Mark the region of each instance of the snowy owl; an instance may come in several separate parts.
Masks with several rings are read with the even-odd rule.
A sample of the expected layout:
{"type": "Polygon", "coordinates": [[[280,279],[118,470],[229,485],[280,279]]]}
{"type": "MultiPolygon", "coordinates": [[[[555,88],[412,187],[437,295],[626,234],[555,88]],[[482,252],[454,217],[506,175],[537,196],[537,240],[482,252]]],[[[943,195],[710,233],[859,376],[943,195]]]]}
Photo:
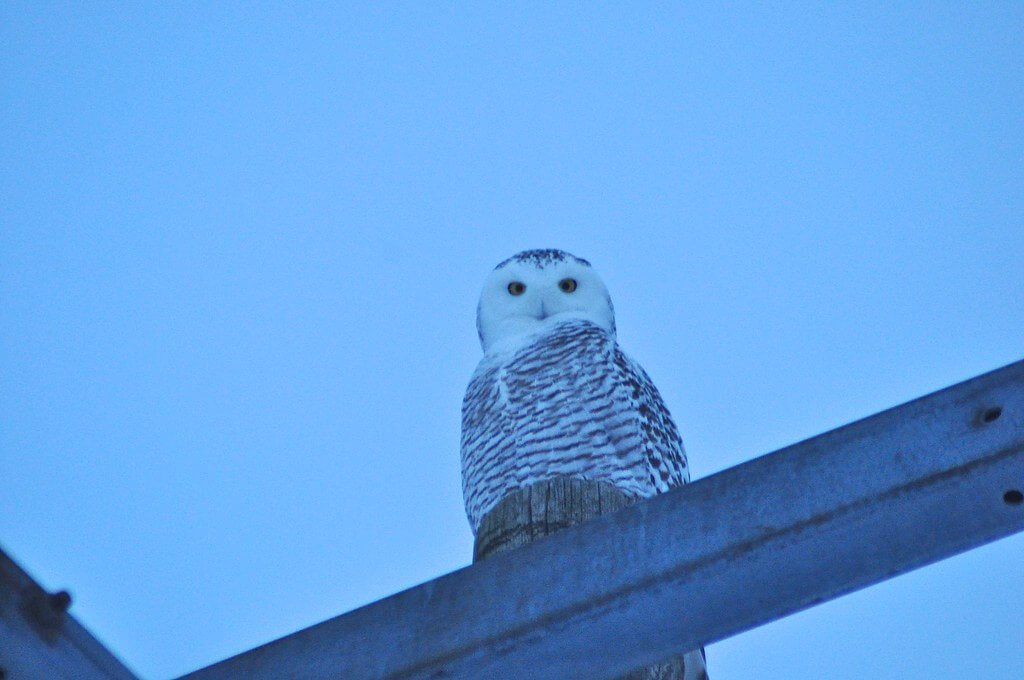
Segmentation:
{"type": "MultiPolygon", "coordinates": [[[[652,381],[640,365],[624,354],[617,344],[613,306],[606,287],[587,261],[560,250],[526,250],[498,264],[485,282],[477,310],[477,328],[484,355],[471,378],[463,403],[461,451],[464,499],[470,524],[475,535],[484,515],[512,491],[553,477],[574,477],[610,483],[630,497],[649,497],[686,483],[690,478],[680,434],[652,381]]],[[[685,654],[685,680],[706,678],[702,649],[685,654]]]]}

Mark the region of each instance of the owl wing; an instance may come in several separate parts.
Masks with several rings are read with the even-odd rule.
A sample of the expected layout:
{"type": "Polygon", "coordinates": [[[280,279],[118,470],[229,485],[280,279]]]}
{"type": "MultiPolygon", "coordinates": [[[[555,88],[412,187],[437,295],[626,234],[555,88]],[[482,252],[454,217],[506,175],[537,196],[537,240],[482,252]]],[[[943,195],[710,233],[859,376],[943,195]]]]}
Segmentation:
{"type": "Polygon", "coordinates": [[[508,456],[515,450],[515,435],[509,416],[508,400],[500,366],[482,363],[472,376],[463,401],[462,418],[461,452],[463,476],[463,493],[468,518],[474,534],[482,516],[484,504],[501,480],[495,479],[493,470],[498,467],[493,462],[508,456]]]}
{"type": "Polygon", "coordinates": [[[621,382],[627,388],[627,397],[639,420],[641,444],[652,482],[658,494],[673,488],[689,482],[689,471],[685,452],[680,434],[659,392],[643,368],[616,345],[614,352],[614,363],[621,382]]]}

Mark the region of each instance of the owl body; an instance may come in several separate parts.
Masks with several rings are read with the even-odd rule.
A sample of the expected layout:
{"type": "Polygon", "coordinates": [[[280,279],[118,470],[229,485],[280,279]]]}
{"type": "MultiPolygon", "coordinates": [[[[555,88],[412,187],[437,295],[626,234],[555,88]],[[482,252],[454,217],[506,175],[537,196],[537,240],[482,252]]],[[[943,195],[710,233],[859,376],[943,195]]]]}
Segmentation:
{"type": "Polygon", "coordinates": [[[464,401],[462,455],[464,490],[467,513],[474,533],[484,515],[514,489],[559,476],[608,482],[631,497],[648,497],[688,481],[688,472],[681,439],[657,391],[642,368],[623,353],[609,332],[586,319],[567,319],[551,324],[528,337],[522,347],[486,354],[471,379],[464,401]]]}
{"type": "Polygon", "coordinates": [[[688,482],[687,462],[680,435],[656,388],[642,368],[618,348],[613,305],[604,284],[587,261],[560,250],[527,250],[499,264],[485,282],[477,312],[477,325],[484,355],[471,379],[463,403],[462,442],[463,489],[468,518],[475,534],[483,516],[511,491],[550,478],[562,476],[608,482],[631,497],[647,497],[688,482]]]}

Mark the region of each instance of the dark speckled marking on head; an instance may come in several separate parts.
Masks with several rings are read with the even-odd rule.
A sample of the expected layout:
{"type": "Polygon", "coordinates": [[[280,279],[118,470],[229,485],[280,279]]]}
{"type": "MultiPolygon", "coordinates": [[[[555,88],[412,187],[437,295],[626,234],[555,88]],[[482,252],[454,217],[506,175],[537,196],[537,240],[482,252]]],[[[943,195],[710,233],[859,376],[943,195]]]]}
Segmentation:
{"type": "Polygon", "coordinates": [[[556,249],[535,249],[523,251],[503,261],[496,266],[495,270],[500,269],[512,262],[531,264],[536,267],[540,268],[556,262],[563,262],[568,260],[572,260],[584,266],[591,266],[587,260],[575,256],[567,252],[556,249]]]}

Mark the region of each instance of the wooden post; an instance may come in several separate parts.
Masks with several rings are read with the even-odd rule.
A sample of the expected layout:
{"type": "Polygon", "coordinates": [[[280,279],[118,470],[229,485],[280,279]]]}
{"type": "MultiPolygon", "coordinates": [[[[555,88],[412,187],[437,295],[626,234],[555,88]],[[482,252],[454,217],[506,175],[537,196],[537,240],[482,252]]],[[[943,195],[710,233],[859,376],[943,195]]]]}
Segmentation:
{"type": "MultiPolygon", "coordinates": [[[[474,563],[493,554],[521,546],[570,526],[582,523],[602,514],[614,512],[631,504],[639,499],[629,497],[609,483],[561,477],[545,481],[520,489],[504,498],[494,509],[484,516],[478,530],[474,547],[474,563]]],[[[656,666],[634,671],[616,680],[684,680],[683,656],[679,656],[656,666]]]]}

